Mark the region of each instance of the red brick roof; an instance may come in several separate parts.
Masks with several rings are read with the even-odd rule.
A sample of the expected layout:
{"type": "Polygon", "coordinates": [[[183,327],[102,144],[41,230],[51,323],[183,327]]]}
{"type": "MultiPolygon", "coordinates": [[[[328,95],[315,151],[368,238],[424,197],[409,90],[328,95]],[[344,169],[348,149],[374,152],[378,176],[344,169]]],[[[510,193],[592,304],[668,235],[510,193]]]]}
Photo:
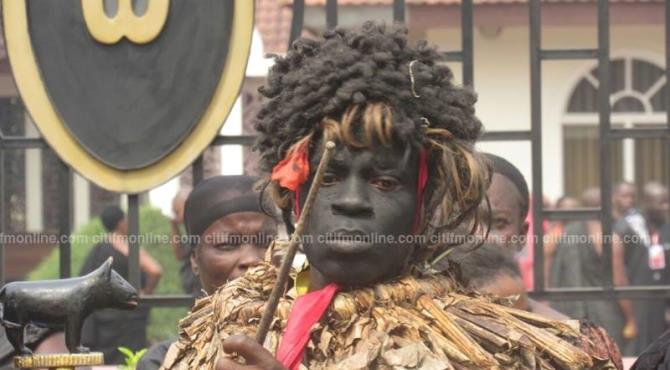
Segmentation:
{"type": "MultiPolygon", "coordinates": [[[[264,53],[282,53],[286,52],[288,44],[292,14],[291,7],[287,7],[282,1],[272,0],[256,0],[255,20],[255,24],[263,40],[264,48],[264,53]]],[[[288,0],[289,4],[293,0],[288,0]]]]}
{"type": "MultiPolygon", "coordinates": [[[[256,15],[256,26],[262,37],[264,45],[264,49],[266,53],[283,53],[287,50],[292,14],[291,5],[294,0],[257,0],[256,15]]],[[[346,6],[383,5],[390,6],[394,0],[339,0],[337,5],[346,6]]],[[[455,5],[460,4],[462,0],[405,0],[407,5],[455,5]]],[[[528,2],[528,0],[473,0],[475,4],[483,5],[494,4],[523,4],[528,2]]],[[[593,3],[598,0],[541,0],[545,3],[593,3]]],[[[662,3],[666,0],[611,0],[611,2],[618,3],[662,3]]],[[[325,6],[326,0],[305,0],[306,6],[325,6]]]]}
{"type": "MultiPolygon", "coordinates": [[[[394,0],[339,0],[337,5],[350,6],[373,5],[391,5],[394,0]]],[[[405,3],[409,5],[447,5],[460,4],[462,0],[405,0],[405,3]]],[[[474,0],[474,4],[506,4],[527,3],[529,0],[474,0]]],[[[597,0],[542,0],[543,2],[552,3],[587,3],[594,2],[597,0]]],[[[627,3],[651,3],[662,2],[665,0],[612,0],[612,2],[627,3]]],[[[318,6],[326,4],[326,0],[305,0],[305,4],[308,6],[318,6]]],[[[284,0],[284,4],[290,4],[293,0],[284,0]]]]}

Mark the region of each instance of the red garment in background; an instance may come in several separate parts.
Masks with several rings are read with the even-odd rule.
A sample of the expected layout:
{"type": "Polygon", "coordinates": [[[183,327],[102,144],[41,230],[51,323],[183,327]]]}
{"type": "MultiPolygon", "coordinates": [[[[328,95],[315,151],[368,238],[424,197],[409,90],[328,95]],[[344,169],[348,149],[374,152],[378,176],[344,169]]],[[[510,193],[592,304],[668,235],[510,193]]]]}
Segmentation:
{"type": "MultiPolygon", "coordinates": [[[[533,262],[534,242],[535,240],[533,230],[533,219],[532,206],[526,220],[529,225],[527,236],[527,243],[523,250],[518,254],[517,259],[524,286],[528,292],[532,290],[534,286],[533,275],[533,262]]],[[[544,220],[543,225],[544,234],[547,235],[550,228],[550,223],[544,220]]],[[[530,203],[532,205],[532,198],[530,203]]]]}

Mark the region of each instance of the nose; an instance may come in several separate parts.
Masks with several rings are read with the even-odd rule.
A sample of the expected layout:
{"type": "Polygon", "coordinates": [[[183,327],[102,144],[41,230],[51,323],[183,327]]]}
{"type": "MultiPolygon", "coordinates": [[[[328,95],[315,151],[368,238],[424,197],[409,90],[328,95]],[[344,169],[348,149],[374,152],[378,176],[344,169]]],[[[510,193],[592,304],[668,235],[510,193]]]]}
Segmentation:
{"type": "Polygon", "coordinates": [[[240,271],[244,272],[248,269],[259,264],[263,257],[263,252],[262,248],[258,248],[253,245],[245,245],[241,247],[241,255],[238,261],[237,267],[240,271]]]}
{"type": "Polygon", "coordinates": [[[342,192],[338,198],[334,200],[331,206],[334,214],[362,217],[371,216],[373,213],[373,207],[372,207],[369,195],[369,189],[366,182],[362,179],[352,176],[342,184],[343,188],[342,192]]]}

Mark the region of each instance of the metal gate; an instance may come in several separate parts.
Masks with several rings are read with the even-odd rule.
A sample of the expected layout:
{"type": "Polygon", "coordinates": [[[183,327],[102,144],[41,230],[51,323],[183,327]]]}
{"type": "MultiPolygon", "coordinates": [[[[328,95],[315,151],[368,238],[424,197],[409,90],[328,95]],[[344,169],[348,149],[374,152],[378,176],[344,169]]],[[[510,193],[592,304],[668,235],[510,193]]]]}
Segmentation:
{"type": "MultiPolygon", "coordinates": [[[[542,223],[546,220],[576,220],[601,219],[604,235],[612,235],[611,201],[612,187],[610,148],[614,141],[629,138],[662,138],[670,146],[670,111],[667,112],[667,127],[652,129],[641,128],[615,129],[611,128],[610,85],[610,5],[608,0],[597,0],[597,49],[544,49],[541,44],[541,0],[530,0],[528,5],[530,32],[530,58],[531,130],[487,132],[483,137],[482,141],[527,141],[531,144],[533,193],[543,194],[542,163],[542,118],[541,93],[542,85],[541,70],[544,61],[589,59],[597,60],[599,75],[599,121],[600,185],[603,202],[601,209],[557,210],[543,210],[541,197],[532,197],[533,231],[537,237],[534,246],[534,271],[535,291],[530,294],[536,298],[567,299],[600,299],[670,297],[670,286],[642,286],[614,288],[612,281],[612,247],[610,238],[603,238],[603,249],[605,286],[601,288],[555,289],[545,289],[543,231],[542,223]]],[[[474,79],[473,56],[473,0],[462,0],[460,4],[462,49],[455,51],[443,51],[447,61],[461,63],[463,84],[473,86],[474,79]]],[[[4,165],[4,154],[6,150],[23,150],[33,148],[48,148],[43,138],[0,136],[0,235],[7,230],[7,207],[5,203],[6,181],[4,165]]],[[[139,233],[139,195],[128,193],[128,217],[130,241],[130,259],[129,281],[136,287],[140,287],[139,246],[136,237],[139,233]]],[[[151,306],[188,306],[194,299],[185,295],[142,296],[142,302],[151,306]]],[[[73,200],[72,191],[72,170],[62,163],[60,187],[63,195],[60,206],[71,214],[73,200]]],[[[290,41],[295,40],[302,31],[305,12],[305,0],[294,0],[292,6],[293,14],[290,31],[290,41]]],[[[65,240],[58,245],[60,253],[60,278],[71,277],[71,245],[65,240]]],[[[666,83],[670,83],[670,4],[666,0],[665,13],[665,69],[666,83]]],[[[218,136],[211,145],[252,145],[255,136],[238,135],[234,136],[218,136]]],[[[338,24],[338,0],[325,0],[326,27],[331,28],[338,24]]],[[[406,15],[406,5],[404,0],[393,0],[393,20],[404,23],[406,15]]],[[[194,184],[203,179],[203,160],[201,155],[192,165],[194,184]]],[[[71,217],[62,217],[59,221],[59,231],[61,235],[70,235],[72,231],[71,217]]],[[[0,244],[0,286],[4,284],[5,246],[0,244]]],[[[667,106],[670,107],[670,94],[666,94],[667,106]]]]}

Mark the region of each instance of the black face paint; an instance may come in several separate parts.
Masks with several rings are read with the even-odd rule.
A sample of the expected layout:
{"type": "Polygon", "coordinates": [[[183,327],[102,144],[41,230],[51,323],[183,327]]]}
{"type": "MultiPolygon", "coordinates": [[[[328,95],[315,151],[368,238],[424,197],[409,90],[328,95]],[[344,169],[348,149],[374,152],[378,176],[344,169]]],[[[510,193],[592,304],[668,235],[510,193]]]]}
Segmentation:
{"type": "MultiPolygon", "coordinates": [[[[335,151],[307,224],[303,245],[310,265],[320,273],[325,281],[348,285],[366,285],[396,276],[404,267],[413,244],[411,237],[417,200],[418,154],[401,146],[387,147],[379,145],[371,149],[353,149],[339,144],[335,151]]],[[[312,179],[302,186],[300,205],[304,203],[312,179]]],[[[316,168],[321,154],[315,154],[311,160],[312,168],[316,168]]],[[[321,148],[314,153],[322,153],[321,148]]]]}

